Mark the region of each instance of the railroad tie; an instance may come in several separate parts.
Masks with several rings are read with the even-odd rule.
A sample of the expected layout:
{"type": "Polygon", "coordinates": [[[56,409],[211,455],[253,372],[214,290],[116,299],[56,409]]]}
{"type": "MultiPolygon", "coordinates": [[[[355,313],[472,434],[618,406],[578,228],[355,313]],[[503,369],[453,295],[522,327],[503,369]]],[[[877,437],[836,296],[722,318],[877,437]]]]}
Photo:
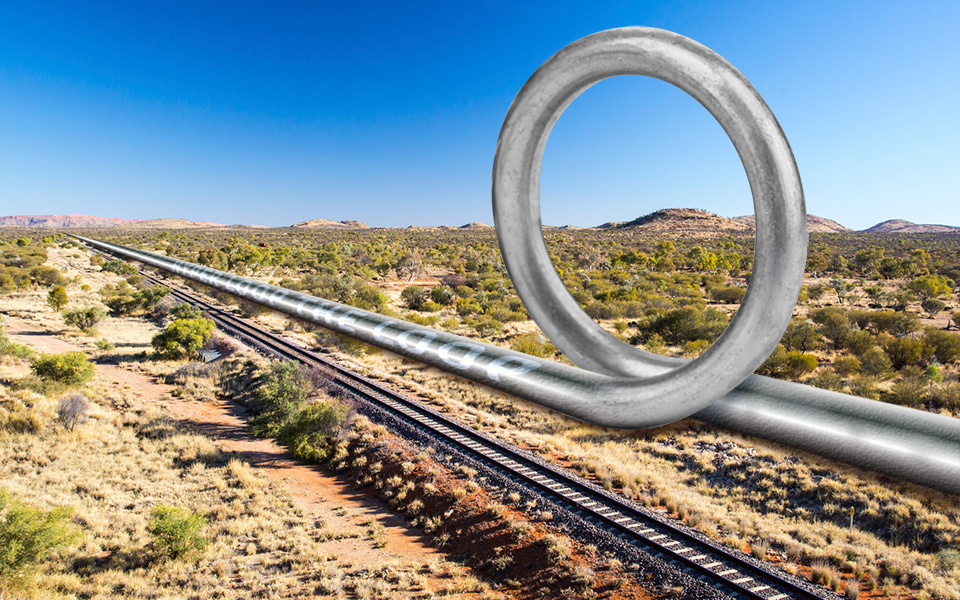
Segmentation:
{"type": "Polygon", "coordinates": [[[762,585],[757,587],[749,589],[750,592],[754,593],[768,589],[770,589],[770,586],[766,585],[762,585]]]}
{"type": "Polygon", "coordinates": [[[789,594],[782,593],[770,597],[766,600],[782,600],[788,598],[789,598],[789,594]]]}
{"type": "Polygon", "coordinates": [[[716,573],[720,576],[726,576],[737,572],[737,569],[728,569],[718,573],[716,573]]]}
{"type": "Polygon", "coordinates": [[[749,577],[744,577],[736,579],[737,580],[732,580],[733,583],[738,584],[744,583],[748,581],[752,581],[753,579],[754,578],[747,576],[749,577]]]}

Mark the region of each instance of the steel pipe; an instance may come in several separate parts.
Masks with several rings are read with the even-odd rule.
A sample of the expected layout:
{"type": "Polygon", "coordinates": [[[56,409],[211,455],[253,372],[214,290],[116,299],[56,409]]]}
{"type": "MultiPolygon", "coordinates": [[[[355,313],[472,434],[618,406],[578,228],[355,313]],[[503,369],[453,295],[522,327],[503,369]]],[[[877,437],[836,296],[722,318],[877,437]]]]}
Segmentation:
{"type": "Polygon", "coordinates": [[[492,192],[496,229],[504,261],[524,306],[554,345],[576,364],[588,370],[629,377],[618,384],[607,384],[605,395],[593,410],[628,419],[641,410],[647,421],[630,420],[631,426],[649,426],[677,420],[707,407],[738,385],[764,362],[779,343],[794,310],[803,279],[807,244],[807,226],[802,188],[796,163],[783,131],[757,91],[737,69],[712,50],[682,35],[654,28],[632,27],[601,31],[574,42],[547,60],[528,80],[511,105],[501,130],[494,162],[492,192]],[[756,216],[756,251],[749,289],[738,312],[726,330],[704,354],[693,361],[673,361],[626,344],[606,332],[583,311],[558,276],[543,239],[539,195],[541,160],[550,132],[563,111],[585,90],[602,80],[619,75],[639,75],[653,77],[675,85],[695,98],[717,119],[737,149],[751,186],[756,216]]]}
{"type": "MultiPolygon", "coordinates": [[[[166,256],[73,235],[88,245],[183,277],[410,358],[528,400],[586,422],[609,427],[630,428],[651,426],[641,408],[622,397],[606,411],[597,411],[597,406],[608,404],[610,388],[624,384],[624,377],[614,377],[545,360],[479,341],[428,328],[166,256]]],[[[753,375],[712,405],[692,415],[696,418],[747,434],[960,496],[960,420],[801,385],[753,375]]],[[[667,358],[663,372],[684,360],[667,358]]]]}

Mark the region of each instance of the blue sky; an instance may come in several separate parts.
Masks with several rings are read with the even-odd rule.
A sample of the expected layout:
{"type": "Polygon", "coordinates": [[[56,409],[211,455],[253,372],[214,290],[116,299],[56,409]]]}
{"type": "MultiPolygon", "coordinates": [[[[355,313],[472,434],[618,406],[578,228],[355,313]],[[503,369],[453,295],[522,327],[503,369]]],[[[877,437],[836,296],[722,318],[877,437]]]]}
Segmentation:
{"type": "MultiPolygon", "coordinates": [[[[135,219],[169,218],[280,226],[311,218],[356,219],[378,227],[491,222],[490,173],[499,127],[517,91],[542,62],[568,43],[602,29],[632,25],[662,27],[691,37],[723,55],[749,78],[776,114],[795,152],[805,188],[808,211],[859,229],[890,218],[959,225],[960,55],[960,2],[749,2],[350,3],[284,2],[0,3],[0,214],[88,214],[135,219]]],[[[633,218],[663,207],[698,207],[729,217],[753,212],[747,182],[734,149],[712,117],[692,99],[667,84],[639,77],[622,77],[600,83],[578,99],[558,121],[544,155],[541,193],[544,223],[586,225],[633,218]]]]}

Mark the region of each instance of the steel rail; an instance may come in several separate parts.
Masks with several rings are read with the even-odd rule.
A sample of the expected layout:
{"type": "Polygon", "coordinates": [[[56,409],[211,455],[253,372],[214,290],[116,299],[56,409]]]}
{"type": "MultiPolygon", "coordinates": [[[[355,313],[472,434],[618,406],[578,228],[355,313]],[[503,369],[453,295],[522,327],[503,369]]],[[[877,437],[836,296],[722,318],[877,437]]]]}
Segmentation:
{"type": "Polygon", "coordinates": [[[822,595],[814,593],[790,579],[751,564],[725,549],[708,543],[692,534],[563,469],[539,461],[525,451],[467,426],[406,396],[231,314],[210,302],[171,284],[147,275],[152,282],[170,287],[177,298],[204,309],[219,325],[275,354],[321,368],[331,376],[338,385],[471,456],[500,471],[521,485],[538,490],[586,519],[597,523],[618,535],[637,542],[651,552],[708,578],[744,598],[752,600],[822,600],[822,595]]]}
{"type": "MultiPolygon", "coordinates": [[[[703,421],[960,496],[960,419],[931,413],[760,376],[753,375],[718,401],[692,416],[703,421]]],[[[72,236],[90,245],[186,278],[351,337],[531,401],[586,422],[620,428],[647,426],[628,419],[606,421],[591,418],[591,403],[605,395],[610,383],[624,380],[541,359],[479,341],[428,328],[166,256],[78,236],[72,236]]],[[[625,415],[632,408],[625,402],[625,415]]]]}

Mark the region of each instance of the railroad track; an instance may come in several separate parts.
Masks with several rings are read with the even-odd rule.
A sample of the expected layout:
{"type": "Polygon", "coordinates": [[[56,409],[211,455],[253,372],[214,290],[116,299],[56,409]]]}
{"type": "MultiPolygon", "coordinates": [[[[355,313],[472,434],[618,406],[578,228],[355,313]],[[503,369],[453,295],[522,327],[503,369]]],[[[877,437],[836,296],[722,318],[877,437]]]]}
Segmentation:
{"type": "Polygon", "coordinates": [[[144,273],[151,282],[169,287],[176,298],[204,309],[221,328],[240,337],[269,352],[322,369],[331,375],[334,382],[363,400],[372,403],[495,469],[517,483],[536,490],[589,521],[607,528],[617,535],[654,555],[678,565],[702,581],[733,597],[757,600],[819,600],[838,597],[826,591],[816,590],[809,584],[758,566],[725,549],[709,543],[689,532],[565,470],[542,462],[521,449],[487,436],[382,385],[280,337],[268,332],[169,282],[144,273]]]}

